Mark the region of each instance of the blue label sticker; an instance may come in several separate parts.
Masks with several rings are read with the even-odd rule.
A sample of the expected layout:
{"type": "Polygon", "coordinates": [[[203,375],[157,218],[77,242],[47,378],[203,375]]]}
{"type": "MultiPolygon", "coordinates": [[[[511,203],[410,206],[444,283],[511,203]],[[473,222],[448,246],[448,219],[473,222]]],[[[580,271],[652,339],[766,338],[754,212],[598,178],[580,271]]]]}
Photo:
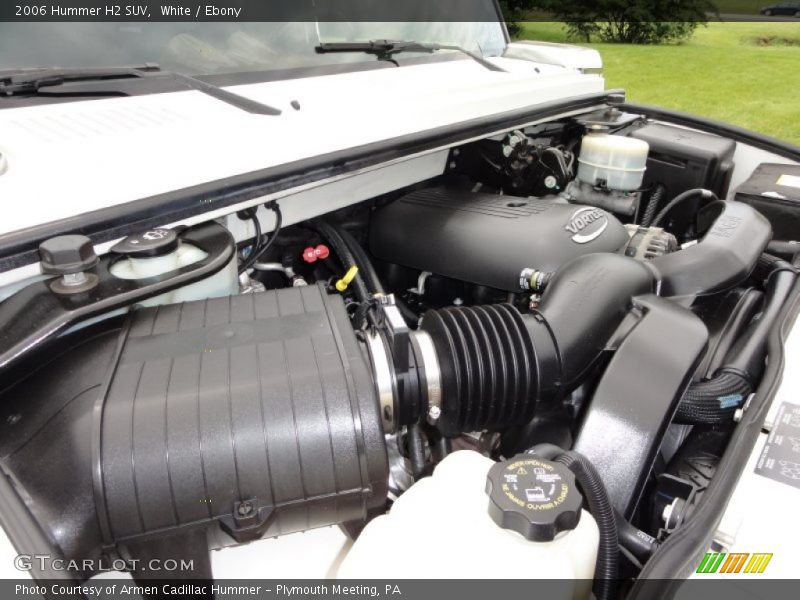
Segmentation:
{"type": "Polygon", "coordinates": [[[718,397],[719,404],[721,409],[724,409],[737,406],[742,402],[743,398],[741,394],[736,393],[718,397]]]}

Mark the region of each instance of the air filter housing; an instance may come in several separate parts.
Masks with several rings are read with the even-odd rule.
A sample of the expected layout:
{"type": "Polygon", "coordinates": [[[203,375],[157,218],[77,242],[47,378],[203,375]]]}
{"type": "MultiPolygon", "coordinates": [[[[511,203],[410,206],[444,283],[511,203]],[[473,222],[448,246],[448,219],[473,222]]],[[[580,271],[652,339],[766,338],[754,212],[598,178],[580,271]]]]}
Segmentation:
{"type": "Polygon", "coordinates": [[[6,465],[37,508],[37,518],[66,557],[78,559],[111,551],[136,555],[132,550],[168,537],[187,536],[179,547],[196,546],[198,534],[212,548],[334,524],[364,521],[370,510],[384,507],[389,470],[374,383],[339,296],[328,296],[321,287],[309,286],[136,310],[123,324],[102,323],[79,340],[65,339],[60,354],[37,374],[4,393],[2,406],[19,415],[16,429],[0,445],[6,465]]]}

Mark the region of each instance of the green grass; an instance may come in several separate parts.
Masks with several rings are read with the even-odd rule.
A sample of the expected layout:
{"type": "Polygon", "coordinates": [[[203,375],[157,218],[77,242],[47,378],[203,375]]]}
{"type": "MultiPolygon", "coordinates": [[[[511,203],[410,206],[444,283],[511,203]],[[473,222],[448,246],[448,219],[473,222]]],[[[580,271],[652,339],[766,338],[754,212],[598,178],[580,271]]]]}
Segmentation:
{"type": "MultiPolygon", "coordinates": [[[[712,23],[707,27],[700,27],[690,41],[680,44],[649,46],[598,43],[580,44],[599,49],[604,61],[607,88],[625,88],[629,101],[656,105],[705,116],[737,125],[800,145],[800,44],[800,23],[755,23],[712,23]]],[[[525,22],[519,39],[580,43],[568,39],[559,23],[525,22]]]]}

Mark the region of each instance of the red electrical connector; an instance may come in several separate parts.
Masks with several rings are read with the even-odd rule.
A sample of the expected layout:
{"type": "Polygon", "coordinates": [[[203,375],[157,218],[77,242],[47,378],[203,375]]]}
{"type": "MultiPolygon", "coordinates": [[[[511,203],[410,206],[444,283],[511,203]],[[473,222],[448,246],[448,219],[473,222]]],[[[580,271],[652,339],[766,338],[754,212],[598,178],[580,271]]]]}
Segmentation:
{"type": "Polygon", "coordinates": [[[321,244],[314,247],[306,247],[301,256],[306,263],[313,263],[317,261],[326,259],[331,254],[329,249],[325,244],[321,244]]]}

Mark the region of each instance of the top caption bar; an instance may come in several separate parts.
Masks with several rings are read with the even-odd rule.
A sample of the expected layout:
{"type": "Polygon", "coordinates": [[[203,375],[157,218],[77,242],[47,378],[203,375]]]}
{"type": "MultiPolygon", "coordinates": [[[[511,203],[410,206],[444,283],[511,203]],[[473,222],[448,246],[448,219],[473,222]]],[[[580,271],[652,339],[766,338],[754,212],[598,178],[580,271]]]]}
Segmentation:
{"type": "Polygon", "coordinates": [[[492,0],[397,0],[390,2],[370,0],[220,0],[216,1],[178,0],[136,0],[126,3],[110,1],[76,0],[4,0],[0,5],[0,22],[54,22],[195,21],[292,22],[489,22],[498,20],[499,10],[497,3],[492,0]]]}
{"type": "MultiPolygon", "coordinates": [[[[157,0],[136,0],[124,3],[111,0],[1,0],[0,5],[0,22],[156,22],[160,21],[187,22],[469,22],[495,22],[502,17],[503,1],[493,0],[157,0]]],[[[772,4],[787,4],[787,2],[764,0],[710,0],[706,17],[712,21],[785,21],[800,22],[797,15],[770,9],[772,4]]],[[[514,14],[514,20],[535,21],[557,21],[545,11],[537,10],[533,12],[514,14]]],[[[682,20],[676,15],[671,18],[668,7],[660,5],[658,22],[682,20]]],[[[589,10],[586,14],[586,21],[605,21],[607,13],[589,10]]],[[[632,6],[637,0],[630,0],[632,6]]]]}

